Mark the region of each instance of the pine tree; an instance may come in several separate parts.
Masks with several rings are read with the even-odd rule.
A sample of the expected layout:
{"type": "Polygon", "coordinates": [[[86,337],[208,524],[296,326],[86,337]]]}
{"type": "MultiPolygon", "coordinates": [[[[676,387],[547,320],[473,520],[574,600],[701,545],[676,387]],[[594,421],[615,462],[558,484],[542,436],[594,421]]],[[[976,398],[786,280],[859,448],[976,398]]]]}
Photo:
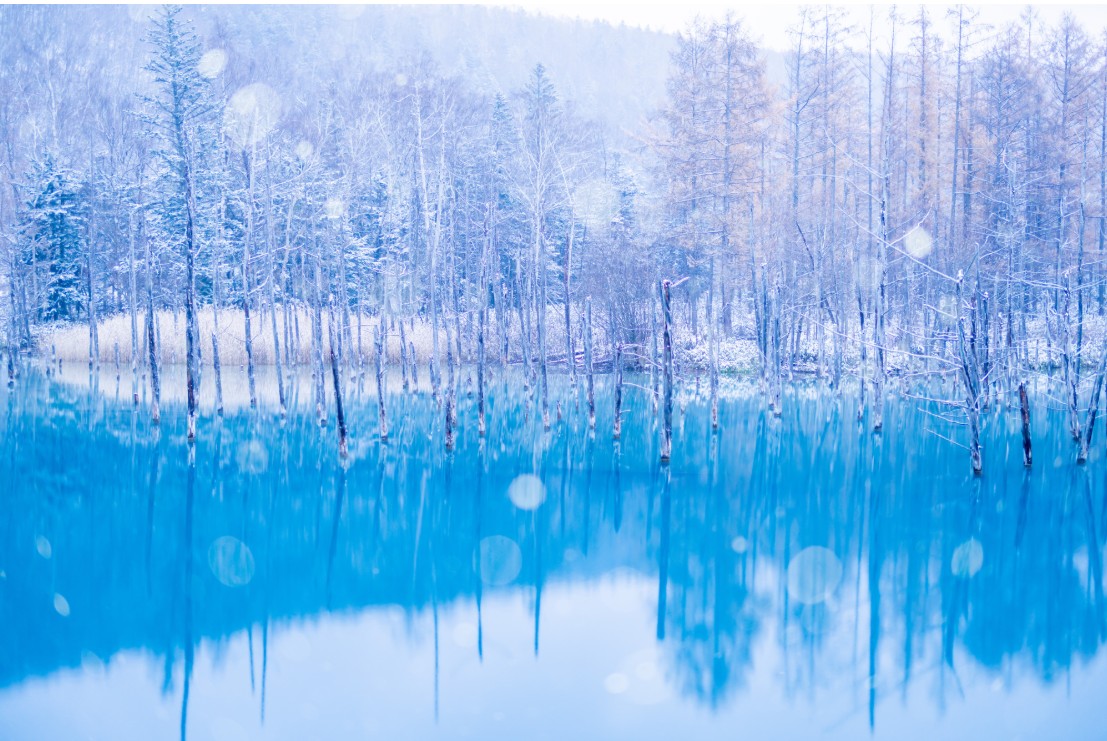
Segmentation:
{"type": "Polygon", "coordinates": [[[46,154],[34,167],[29,176],[31,193],[24,205],[21,232],[23,243],[21,258],[31,282],[31,310],[43,321],[76,320],[87,311],[85,296],[81,288],[82,266],[86,247],[85,228],[87,221],[81,188],[72,175],[59,166],[52,155],[46,154]]]}

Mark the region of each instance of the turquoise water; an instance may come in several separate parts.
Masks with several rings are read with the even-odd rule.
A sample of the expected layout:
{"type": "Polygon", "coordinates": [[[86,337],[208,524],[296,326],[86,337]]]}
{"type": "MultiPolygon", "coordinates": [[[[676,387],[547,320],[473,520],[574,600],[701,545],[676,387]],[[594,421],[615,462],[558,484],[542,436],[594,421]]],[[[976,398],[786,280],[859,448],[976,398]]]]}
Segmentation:
{"type": "Polygon", "coordinates": [[[487,441],[477,440],[473,398],[462,394],[457,450],[442,448],[442,414],[427,395],[390,397],[393,432],[383,446],[377,436],[375,389],[350,384],[350,466],[339,466],[335,425],[321,430],[303,405],[282,425],[272,409],[231,411],[220,425],[207,413],[190,463],[181,406],[167,401],[159,434],[109,376],[98,389],[62,384],[31,372],[14,392],[0,392],[0,626],[0,739],[614,738],[1102,738],[1107,731],[1101,708],[1107,674],[1102,566],[1107,510],[1102,436],[1087,467],[1075,467],[1062,413],[1035,401],[1035,467],[1024,472],[1016,416],[996,409],[986,415],[984,478],[973,479],[957,430],[911,400],[889,400],[883,437],[858,431],[855,400],[799,386],[786,392],[784,417],[776,421],[754,389],[738,386],[721,402],[721,430],[713,435],[705,402],[688,389],[677,416],[672,467],[659,467],[652,404],[640,389],[628,389],[623,440],[611,440],[611,394],[601,386],[595,435],[562,378],[554,390],[566,416],[546,433],[521,394],[492,383],[487,441]]]}

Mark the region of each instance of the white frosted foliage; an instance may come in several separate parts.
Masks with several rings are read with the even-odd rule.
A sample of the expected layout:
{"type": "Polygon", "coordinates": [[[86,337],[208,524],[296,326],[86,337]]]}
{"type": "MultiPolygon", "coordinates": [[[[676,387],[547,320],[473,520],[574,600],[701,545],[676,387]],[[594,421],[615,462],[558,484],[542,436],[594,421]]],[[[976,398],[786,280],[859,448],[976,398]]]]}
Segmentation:
{"type": "Polygon", "coordinates": [[[313,144],[309,141],[305,140],[301,140],[296,146],[294,151],[298,159],[304,162],[308,161],[314,153],[315,149],[313,144]]]}
{"type": "Polygon", "coordinates": [[[233,142],[240,148],[247,148],[259,144],[277,125],[281,111],[281,99],[274,89],[263,83],[256,83],[243,87],[233,94],[227,105],[224,116],[224,130],[233,142]]]}
{"type": "Polygon", "coordinates": [[[331,220],[337,220],[341,218],[345,212],[345,205],[343,200],[337,197],[330,197],[324,204],[324,213],[326,217],[331,220]]]}
{"type": "Polygon", "coordinates": [[[227,59],[227,55],[225,51],[221,49],[211,49],[203,54],[197,66],[198,72],[204,77],[211,79],[218,77],[225,70],[227,59]]]}

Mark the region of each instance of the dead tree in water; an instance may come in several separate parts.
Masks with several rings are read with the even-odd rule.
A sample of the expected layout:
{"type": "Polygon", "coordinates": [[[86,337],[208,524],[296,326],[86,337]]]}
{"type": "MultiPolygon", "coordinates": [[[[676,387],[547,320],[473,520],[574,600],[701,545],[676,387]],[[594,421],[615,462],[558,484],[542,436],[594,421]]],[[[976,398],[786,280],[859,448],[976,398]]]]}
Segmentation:
{"type": "Polygon", "coordinates": [[[197,356],[198,334],[196,317],[195,294],[194,261],[195,248],[194,243],[194,220],[195,205],[191,181],[187,175],[185,179],[187,204],[186,217],[186,289],[185,293],[186,329],[187,421],[187,440],[194,440],[196,435],[197,413],[197,383],[198,379],[197,356]]]}
{"type": "Polygon", "coordinates": [[[1025,384],[1020,384],[1018,390],[1020,403],[1021,425],[1023,448],[1024,465],[1029,468],[1032,464],[1032,449],[1030,431],[1030,413],[1028,397],[1025,384]]]}
{"type": "Polygon", "coordinates": [[[447,340],[446,345],[448,376],[448,384],[444,391],[445,431],[445,446],[447,450],[454,450],[454,430],[456,422],[456,392],[457,388],[453,352],[453,347],[450,342],[449,329],[447,324],[447,340]]]}
{"type": "MultiPolygon", "coordinates": [[[[456,368],[449,330],[449,326],[447,324],[447,343],[448,387],[445,392],[445,398],[448,423],[447,431],[451,434],[457,422],[456,407],[457,391],[460,379],[460,370],[456,368]]],[[[449,444],[452,449],[452,436],[449,444]]]]}
{"type": "Polygon", "coordinates": [[[710,365],[710,389],[711,425],[713,430],[718,430],[718,401],[719,379],[718,346],[719,339],[712,308],[709,312],[708,319],[709,323],[710,365]]]}
{"type": "Polygon", "coordinates": [[[216,415],[222,418],[224,411],[221,370],[221,362],[219,352],[219,346],[216,337],[216,333],[213,329],[212,336],[212,341],[213,349],[212,358],[215,371],[216,415]]]}
{"type": "Polygon", "coordinates": [[[333,387],[336,407],[336,416],[339,435],[339,456],[345,459],[348,455],[347,432],[341,389],[341,382],[335,348],[335,330],[333,326],[333,309],[332,311],[329,326],[330,362],[333,387]]]}
{"type": "Polygon", "coordinates": [[[782,417],[783,378],[782,365],[783,342],[782,323],[782,306],[783,290],[778,276],[775,285],[775,291],[772,306],[771,346],[771,359],[770,366],[772,389],[772,399],[771,406],[775,417],[782,417]]]}
{"type": "MultiPolygon", "coordinates": [[[[959,368],[962,382],[966,392],[965,410],[970,434],[969,447],[970,457],[973,473],[979,475],[982,471],[982,460],[980,440],[980,425],[981,381],[977,355],[971,349],[965,335],[964,324],[964,317],[958,316],[957,320],[959,360],[959,368]]],[[[957,279],[959,311],[963,300],[963,273],[957,279]]]]}
{"type": "MultiPolygon", "coordinates": [[[[270,227],[267,231],[267,248],[268,266],[266,279],[269,307],[269,312],[274,354],[273,358],[278,392],[278,398],[280,410],[280,417],[283,421],[287,415],[287,405],[281,356],[281,349],[277,316],[275,283],[277,282],[277,266],[274,257],[274,250],[270,227]]],[[[342,308],[347,309],[346,302],[342,308]]]]}
{"type": "Polygon", "coordinates": [[[660,285],[660,295],[663,319],[663,364],[664,386],[662,430],[660,458],[663,463],[668,463],[671,457],[672,434],[673,368],[671,291],[672,282],[668,280],[663,280],[660,285]]]}
{"type": "Polygon", "coordinates": [[[614,416],[613,431],[613,436],[616,440],[620,439],[622,423],[621,416],[623,389],[622,358],[622,343],[616,343],[615,350],[615,368],[614,416]]]}
{"type": "Polygon", "coordinates": [[[312,356],[313,370],[312,377],[315,394],[317,421],[320,427],[325,427],[327,423],[327,417],[326,413],[322,335],[322,289],[320,267],[317,259],[314,265],[313,274],[314,278],[313,283],[314,293],[313,297],[312,326],[312,356]]]}
{"type": "Polygon", "coordinates": [[[9,328],[8,336],[7,359],[7,371],[8,379],[7,384],[9,388],[13,388],[16,384],[15,379],[15,365],[16,341],[14,338],[14,332],[9,328]]]}
{"type": "Polygon", "coordinates": [[[1077,460],[1078,465],[1086,462],[1093,435],[1094,427],[1098,414],[1098,408],[1103,387],[1104,375],[1107,370],[1107,342],[1104,348],[1094,381],[1090,404],[1087,413],[1085,429],[1080,439],[1080,445],[1077,460]]]}
{"type": "Polygon", "coordinates": [[[406,334],[403,320],[399,321],[400,343],[400,354],[403,389],[405,393],[409,391],[408,356],[406,334]]]}
{"type": "MultiPolygon", "coordinates": [[[[254,238],[254,180],[250,157],[247,151],[243,149],[242,156],[247,182],[246,229],[243,241],[243,254],[241,270],[243,286],[244,340],[247,363],[247,372],[250,403],[250,408],[257,408],[256,388],[255,363],[253,351],[253,331],[250,311],[251,289],[250,265],[251,259],[251,243],[254,238]]],[[[321,386],[324,382],[321,377],[319,381],[321,386]]],[[[320,346],[320,356],[322,351],[320,346]]]]}
{"type": "Polygon", "coordinates": [[[477,395],[478,417],[478,436],[483,438],[486,432],[485,407],[485,371],[486,359],[485,336],[486,331],[488,294],[486,261],[482,258],[480,286],[480,298],[477,334],[477,395]]]}
{"type": "Polygon", "coordinates": [[[223,216],[226,211],[225,198],[221,198],[216,215],[216,237],[211,247],[211,268],[210,275],[212,295],[211,303],[213,316],[213,323],[211,335],[213,368],[215,376],[216,406],[217,416],[222,417],[224,413],[221,361],[218,336],[219,328],[220,280],[220,253],[223,243],[223,216]]]}
{"type": "Polygon", "coordinates": [[[1066,286],[1063,293],[1064,297],[1063,310],[1058,316],[1058,327],[1061,337],[1061,354],[1064,390],[1068,412],[1070,432],[1074,441],[1078,441],[1082,439],[1079,415],[1079,400],[1078,395],[1080,358],[1078,354],[1073,352],[1069,322],[1070,292],[1066,286]]]}
{"type": "Polygon", "coordinates": [[[376,329],[375,339],[376,359],[375,366],[379,413],[380,436],[382,441],[386,441],[388,437],[388,423],[385,402],[384,374],[385,362],[385,335],[383,329],[383,317],[376,329]]]}
{"type": "MultiPolygon", "coordinates": [[[[88,243],[86,251],[86,266],[89,342],[89,371],[98,373],[100,368],[98,322],[96,312],[96,296],[94,290],[95,285],[93,248],[96,243],[94,228],[95,222],[95,209],[89,211],[88,226],[88,243]]],[[[188,265],[191,272],[191,253],[188,265]]]]}
{"type": "Polygon", "coordinates": [[[500,287],[500,293],[495,302],[495,311],[499,332],[499,356],[501,376],[508,363],[509,348],[508,339],[509,308],[508,289],[506,284],[501,278],[500,287]]]}
{"type": "MultiPolygon", "coordinates": [[[[873,387],[873,432],[881,432],[883,427],[884,402],[886,379],[885,319],[887,311],[888,253],[891,229],[889,222],[890,201],[892,197],[892,172],[893,166],[892,133],[896,102],[896,90],[895,25],[893,21],[891,36],[884,77],[884,98],[881,117],[881,132],[878,205],[879,209],[879,229],[873,316],[874,364],[873,387]]],[[[959,324],[959,331],[963,331],[959,324]]]]}
{"type": "Polygon", "coordinates": [[[160,381],[155,324],[153,294],[153,267],[149,240],[145,240],[146,281],[146,320],[147,342],[149,357],[151,389],[151,420],[154,425],[160,424],[160,381]]]}
{"type": "MultiPolygon", "coordinates": [[[[223,221],[220,217],[217,221],[217,237],[212,248],[212,265],[211,274],[213,325],[211,335],[213,368],[215,376],[216,408],[217,416],[222,417],[224,412],[221,363],[218,338],[219,322],[219,252],[223,237],[223,221]]],[[[221,201],[219,215],[225,214],[225,203],[221,201]]]]}
{"type": "Polygon", "coordinates": [[[655,414],[658,409],[660,393],[659,392],[659,379],[660,377],[659,368],[658,336],[657,317],[656,307],[651,302],[650,307],[651,329],[651,343],[652,347],[651,360],[651,384],[653,407],[655,414]]]}
{"type": "Polygon", "coordinates": [[[135,241],[135,227],[134,210],[129,215],[129,288],[129,307],[131,338],[132,399],[135,406],[139,405],[138,380],[139,348],[137,318],[137,287],[135,241]]]}
{"type": "Polygon", "coordinates": [[[591,302],[591,297],[587,296],[585,300],[585,304],[583,320],[584,324],[583,333],[585,370],[587,382],[587,398],[589,418],[589,429],[595,429],[595,407],[593,361],[591,302]]]}

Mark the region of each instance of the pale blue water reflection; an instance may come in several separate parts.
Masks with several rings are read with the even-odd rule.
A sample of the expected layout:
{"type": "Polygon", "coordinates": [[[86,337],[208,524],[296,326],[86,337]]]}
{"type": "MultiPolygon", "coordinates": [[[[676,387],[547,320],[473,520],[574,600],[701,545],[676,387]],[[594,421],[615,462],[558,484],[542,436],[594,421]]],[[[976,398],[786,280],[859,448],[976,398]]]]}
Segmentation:
{"type": "Polygon", "coordinates": [[[306,409],[281,424],[271,411],[233,413],[221,424],[206,416],[191,466],[179,407],[168,404],[160,435],[108,383],[95,392],[32,375],[0,399],[3,507],[0,523],[0,736],[6,739],[573,738],[1103,738],[1100,695],[1107,679],[1102,563],[1107,517],[1103,440],[1086,469],[1074,466],[1061,412],[1035,411],[1036,467],[1025,473],[1014,414],[989,412],[983,479],[973,480],[964,451],[924,428],[955,436],[913,401],[891,400],[882,438],[858,430],[854,401],[800,387],[787,393],[784,419],[775,420],[754,391],[734,393],[721,404],[721,430],[713,435],[703,401],[689,395],[677,420],[672,467],[659,467],[652,406],[640,389],[628,391],[622,444],[612,442],[610,399],[603,386],[597,432],[592,436],[566,385],[557,388],[566,416],[545,433],[520,394],[493,383],[487,442],[478,443],[472,398],[462,398],[457,451],[443,451],[440,410],[427,395],[391,397],[393,429],[387,445],[376,439],[375,389],[350,384],[351,465],[339,466],[334,426],[320,430],[306,409]]]}

